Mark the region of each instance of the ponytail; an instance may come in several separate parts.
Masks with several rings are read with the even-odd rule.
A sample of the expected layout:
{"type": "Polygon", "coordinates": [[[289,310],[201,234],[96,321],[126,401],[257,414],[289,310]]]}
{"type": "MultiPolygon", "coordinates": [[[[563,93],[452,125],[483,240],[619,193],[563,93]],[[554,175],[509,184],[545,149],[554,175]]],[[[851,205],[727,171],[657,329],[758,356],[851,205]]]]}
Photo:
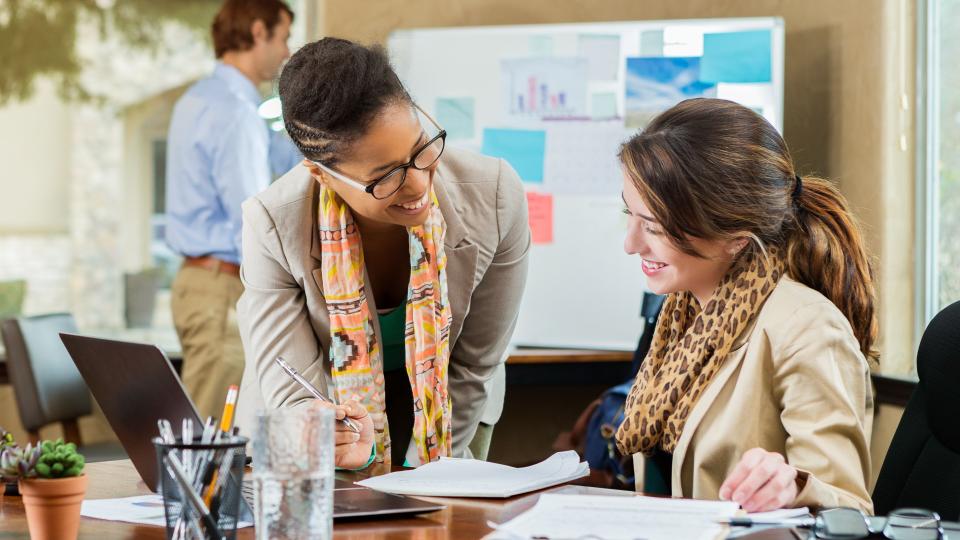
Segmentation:
{"type": "Polygon", "coordinates": [[[806,177],[799,183],[794,195],[796,225],[787,239],[786,252],[786,268],[789,275],[798,281],[818,291],[834,303],[849,321],[863,353],[872,365],[876,367],[879,355],[874,347],[878,329],[878,325],[875,311],[874,272],[863,242],[861,232],[845,199],[831,183],[820,178],[806,177]]]}

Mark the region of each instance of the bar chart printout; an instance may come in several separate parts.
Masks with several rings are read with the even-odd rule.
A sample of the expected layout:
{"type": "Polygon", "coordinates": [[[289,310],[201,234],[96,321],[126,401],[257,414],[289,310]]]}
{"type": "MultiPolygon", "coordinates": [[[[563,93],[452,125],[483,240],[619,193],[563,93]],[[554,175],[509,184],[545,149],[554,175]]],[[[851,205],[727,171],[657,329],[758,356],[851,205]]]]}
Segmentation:
{"type": "Polygon", "coordinates": [[[588,64],[585,58],[538,58],[502,60],[501,64],[508,116],[528,118],[550,118],[583,117],[587,116],[587,82],[588,64]]]}

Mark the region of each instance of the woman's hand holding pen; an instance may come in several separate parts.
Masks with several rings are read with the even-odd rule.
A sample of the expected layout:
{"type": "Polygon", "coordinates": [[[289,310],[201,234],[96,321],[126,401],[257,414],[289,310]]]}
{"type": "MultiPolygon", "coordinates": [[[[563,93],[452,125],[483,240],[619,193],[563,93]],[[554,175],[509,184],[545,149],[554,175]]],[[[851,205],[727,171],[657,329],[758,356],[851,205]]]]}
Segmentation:
{"type": "Polygon", "coordinates": [[[359,435],[342,422],[335,422],[335,466],[347,469],[356,469],[362,467],[369,461],[374,441],[373,421],[368,412],[364,407],[355,401],[348,401],[340,405],[334,405],[316,400],[316,406],[326,408],[333,408],[335,412],[335,418],[339,420],[348,417],[361,427],[359,435]]]}

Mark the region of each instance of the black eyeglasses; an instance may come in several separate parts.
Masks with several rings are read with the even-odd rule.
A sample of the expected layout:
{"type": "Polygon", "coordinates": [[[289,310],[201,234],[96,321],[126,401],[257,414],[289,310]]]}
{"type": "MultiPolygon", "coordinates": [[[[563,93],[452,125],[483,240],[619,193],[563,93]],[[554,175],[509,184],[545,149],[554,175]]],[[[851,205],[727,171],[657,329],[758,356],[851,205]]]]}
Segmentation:
{"type": "Polygon", "coordinates": [[[311,161],[316,165],[329,174],[354,187],[370,194],[378,200],[384,199],[392,195],[400,189],[405,182],[407,171],[411,167],[418,170],[428,169],[438,161],[444,149],[447,132],[438,125],[435,120],[419,107],[415,106],[440,132],[418,150],[407,163],[395,167],[379,178],[369,183],[364,183],[351,178],[316,161],[311,161]]]}
{"type": "Polygon", "coordinates": [[[820,540],[849,540],[866,538],[872,535],[880,535],[890,540],[944,540],[944,531],[940,517],[936,512],[922,509],[909,508],[892,511],[887,518],[870,518],[861,511],[853,508],[835,508],[818,512],[812,529],[813,535],[820,540]]]}

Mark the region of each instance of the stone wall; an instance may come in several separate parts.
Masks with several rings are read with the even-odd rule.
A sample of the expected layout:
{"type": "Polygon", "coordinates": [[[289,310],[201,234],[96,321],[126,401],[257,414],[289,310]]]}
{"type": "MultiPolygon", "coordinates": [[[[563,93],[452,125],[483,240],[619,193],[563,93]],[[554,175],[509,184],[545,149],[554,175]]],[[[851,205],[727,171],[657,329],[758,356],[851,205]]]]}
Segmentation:
{"type": "Polygon", "coordinates": [[[27,280],[27,293],[24,305],[24,313],[33,314],[68,311],[71,307],[70,278],[70,268],[73,255],[71,240],[68,234],[38,234],[34,235],[0,235],[0,281],[23,279],[27,280]]]}

